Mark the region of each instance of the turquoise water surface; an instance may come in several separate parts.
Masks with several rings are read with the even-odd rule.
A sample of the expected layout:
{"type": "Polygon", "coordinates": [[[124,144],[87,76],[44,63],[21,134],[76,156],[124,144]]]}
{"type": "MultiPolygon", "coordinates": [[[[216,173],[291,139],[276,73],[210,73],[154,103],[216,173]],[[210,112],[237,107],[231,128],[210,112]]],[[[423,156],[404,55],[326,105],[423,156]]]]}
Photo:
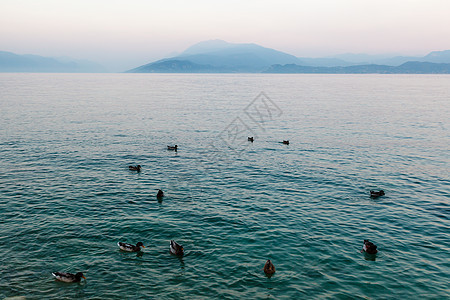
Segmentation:
{"type": "Polygon", "coordinates": [[[450,299],[450,199],[449,157],[450,76],[442,75],[199,75],[125,74],[0,74],[0,297],[22,296],[27,299],[161,299],[252,298],[297,299],[397,299],[401,298],[450,299]],[[83,272],[88,279],[79,285],[54,282],[52,271],[83,272]],[[119,252],[117,241],[133,243],[143,242],[146,247],[141,254],[119,252]],[[182,244],[186,252],[182,259],[169,254],[169,242],[172,238],[182,244]],[[360,253],[365,238],[378,245],[378,254],[373,258],[360,253]],[[269,279],[262,270],[266,259],[272,259],[277,271],[269,279]],[[374,200],[369,197],[370,189],[383,189],[387,195],[374,200]],[[142,164],[142,173],[130,172],[127,165],[142,164]],[[160,187],[167,195],[158,203],[155,194],[160,187]],[[179,146],[178,152],[167,151],[167,144],[179,146]],[[254,144],[247,141],[247,136],[255,136],[254,144]],[[281,140],[290,140],[290,145],[282,145],[281,140]]]}

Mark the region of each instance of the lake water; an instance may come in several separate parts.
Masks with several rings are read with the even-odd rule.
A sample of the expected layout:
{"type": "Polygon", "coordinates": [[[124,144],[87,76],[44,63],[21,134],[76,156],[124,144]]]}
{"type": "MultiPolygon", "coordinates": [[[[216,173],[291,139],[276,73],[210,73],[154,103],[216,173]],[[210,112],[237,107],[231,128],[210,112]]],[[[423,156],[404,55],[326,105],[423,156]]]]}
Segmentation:
{"type": "Polygon", "coordinates": [[[370,299],[442,299],[450,297],[450,180],[449,176],[450,114],[450,75],[256,75],[98,74],[0,74],[0,297],[22,296],[28,299],[72,298],[91,299],[213,298],[370,299]],[[88,279],[84,284],[67,284],[54,281],[51,271],[83,272],[88,279]],[[120,252],[117,241],[133,243],[143,242],[146,247],[141,254],[120,252]],[[182,259],[169,254],[169,242],[172,238],[182,244],[186,252],[182,259]],[[378,245],[378,253],[374,258],[360,253],[365,238],[378,245]],[[266,259],[272,259],[277,272],[269,279],[262,270],[266,259]],[[369,198],[370,189],[383,189],[387,195],[376,199],[369,198]],[[128,171],[128,165],[142,164],[142,173],[128,171]],[[155,196],[160,187],[167,194],[160,203],[155,196]],[[178,145],[178,152],[167,151],[167,145],[178,145]],[[254,144],[247,141],[247,136],[255,136],[254,144]],[[291,140],[289,145],[281,144],[281,140],[291,140]]]}

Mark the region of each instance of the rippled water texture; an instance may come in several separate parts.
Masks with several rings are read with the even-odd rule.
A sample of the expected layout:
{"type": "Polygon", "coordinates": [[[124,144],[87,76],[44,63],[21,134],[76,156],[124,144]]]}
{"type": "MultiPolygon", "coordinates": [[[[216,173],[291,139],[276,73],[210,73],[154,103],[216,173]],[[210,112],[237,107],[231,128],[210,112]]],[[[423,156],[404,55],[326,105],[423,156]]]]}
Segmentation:
{"type": "Polygon", "coordinates": [[[166,75],[132,74],[0,74],[0,297],[24,296],[28,299],[70,298],[103,299],[157,298],[263,298],[390,299],[411,298],[440,299],[449,298],[450,258],[449,144],[450,77],[429,75],[166,75]],[[80,284],[55,283],[51,271],[84,272],[87,282],[80,284]],[[141,241],[147,246],[142,254],[119,252],[117,241],[133,243],[141,241]],[[169,242],[172,238],[182,244],[187,252],[182,259],[169,254],[169,242]],[[359,252],[366,238],[378,245],[377,257],[369,257],[359,252]],[[267,278],[261,269],[268,258],[277,266],[274,276],[267,278]],[[368,197],[370,189],[383,189],[387,195],[376,199],[368,197]],[[142,173],[127,170],[130,164],[142,164],[142,173]],[[155,196],[159,187],[167,193],[160,203],[155,196]],[[178,144],[179,152],[167,151],[166,146],[178,144]],[[262,96],[251,102],[263,91],[272,101],[262,96]],[[247,141],[247,136],[255,136],[254,144],[247,141]],[[278,142],[290,139],[290,146],[278,142]]]}

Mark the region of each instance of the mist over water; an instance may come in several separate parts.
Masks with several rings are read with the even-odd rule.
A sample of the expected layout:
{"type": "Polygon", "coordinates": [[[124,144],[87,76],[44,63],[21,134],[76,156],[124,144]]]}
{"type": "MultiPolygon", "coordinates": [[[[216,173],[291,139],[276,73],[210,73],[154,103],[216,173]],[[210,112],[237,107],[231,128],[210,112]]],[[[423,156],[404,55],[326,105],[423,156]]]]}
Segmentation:
{"type": "Polygon", "coordinates": [[[308,298],[397,299],[401,297],[440,299],[449,297],[450,257],[449,149],[450,77],[435,75],[254,75],[98,74],[0,74],[0,289],[1,297],[109,299],[140,298],[308,298]],[[52,271],[83,272],[87,278],[86,284],[67,284],[54,282],[52,271]],[[120,252],[117,241],[135,244],[140,241],[146,246],[142,254],[120,252]],[[373,258],[360,253],[365,238],[378,245],[378,254],[373,258]],[[169,254],[169,242],[172,238],[184,246],[186,256],[179,258],[169,254]],[[275,264],[276,272],[270,279],[261,271],[267,258],[275,264]],[[369,198],[370,189],[383,189],[387,195],[376,199],[369,198]],[[156,200],[157,189],[163,189],[166,195],[161,203],[156,200]],[[141,173],[128,171],[128,165],[142,165],[141,173]],[[167,151],[167,145],[176,145],[179,151],[167,151]],[[253,143],[247,142],[247,135],[256,137],[253,143]],[[281,144],[281,140],[291,140],[289,145],[281,144]]]}

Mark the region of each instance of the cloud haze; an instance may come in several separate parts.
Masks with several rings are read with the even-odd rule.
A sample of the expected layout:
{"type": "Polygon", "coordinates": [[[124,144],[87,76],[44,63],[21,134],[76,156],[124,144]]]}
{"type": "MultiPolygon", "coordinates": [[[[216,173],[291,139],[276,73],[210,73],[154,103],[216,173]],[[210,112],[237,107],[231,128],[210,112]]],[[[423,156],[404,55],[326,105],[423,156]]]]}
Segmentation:
{"type": "Polygon", "coordinates": [[[96,61],[105,65],[116,71],[123,70],[163,57],[174,51],[181,51],[199,41],[218,38],[237,43],[255,43],[300,56],[322,56],[348,52],[381,53],[399,53],[413,55],[424,54],[433,50],[450,49],[450,0],[389,0],[370,1],[364,0],[244,1],[207,1],[203,0],[185,1],[99,0],[95,1],[27,0],[1,0],[0,5],[0,50],[49,56],[68,56],[96,61]]]}

